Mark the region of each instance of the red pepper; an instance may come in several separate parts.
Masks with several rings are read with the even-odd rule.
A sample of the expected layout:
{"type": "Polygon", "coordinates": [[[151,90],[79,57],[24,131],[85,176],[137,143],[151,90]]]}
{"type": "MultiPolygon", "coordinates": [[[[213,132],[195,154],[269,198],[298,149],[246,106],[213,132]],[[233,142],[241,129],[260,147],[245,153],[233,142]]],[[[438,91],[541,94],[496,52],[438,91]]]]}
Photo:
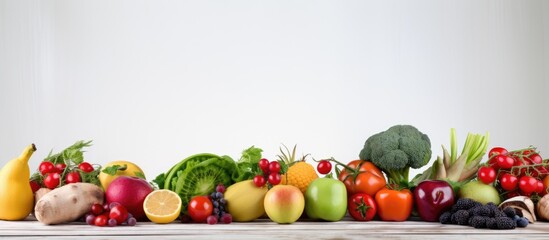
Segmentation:
{"type": "Polygon", "coordinates": [[[413,206],[413,196],[409,189],[396,190],[385,188],[378,191],[375,196],[375,200],[378,207],[378,214],[383,221],[404,221],[410,216],[413,206]]]}

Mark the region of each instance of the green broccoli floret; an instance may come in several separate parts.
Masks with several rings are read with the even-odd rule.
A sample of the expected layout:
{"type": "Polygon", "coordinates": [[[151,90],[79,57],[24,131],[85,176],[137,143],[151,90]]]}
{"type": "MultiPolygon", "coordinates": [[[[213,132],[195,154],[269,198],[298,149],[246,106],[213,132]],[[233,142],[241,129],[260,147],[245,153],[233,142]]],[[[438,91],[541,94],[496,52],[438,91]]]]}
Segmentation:
{"type": "Polygon", "coordinates": [[[390,183],[394,183],[402,185],[407,185],[409,172],[410,167],[416,169],[425,166],[429,161],[431,157],[431,145],[429,137],[425,134],[421,133],[418,129],[410,125],[396,125],[383,132],[378,133],[372,136],[367,139],[363,148],[359,155],[360,159],[370,161],[386,173],[390,183]]]}

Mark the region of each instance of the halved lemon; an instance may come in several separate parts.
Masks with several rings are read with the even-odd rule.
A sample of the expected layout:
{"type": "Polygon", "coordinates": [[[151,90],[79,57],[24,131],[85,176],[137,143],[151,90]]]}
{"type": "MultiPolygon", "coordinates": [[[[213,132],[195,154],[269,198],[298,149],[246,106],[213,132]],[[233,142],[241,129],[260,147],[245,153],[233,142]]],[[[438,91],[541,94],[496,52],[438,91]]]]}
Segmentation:
{"type": "Polygon", "coordinates": [[[164,190],[156,190],[152,192],[145,198],[143,206],[145,213],[149,220],[155,223],[168,223],[172,222],[177,219],[180,214],[182,206],[182,202],[179,196],[175,192],[168,190],[162,189],[164,190]]]}

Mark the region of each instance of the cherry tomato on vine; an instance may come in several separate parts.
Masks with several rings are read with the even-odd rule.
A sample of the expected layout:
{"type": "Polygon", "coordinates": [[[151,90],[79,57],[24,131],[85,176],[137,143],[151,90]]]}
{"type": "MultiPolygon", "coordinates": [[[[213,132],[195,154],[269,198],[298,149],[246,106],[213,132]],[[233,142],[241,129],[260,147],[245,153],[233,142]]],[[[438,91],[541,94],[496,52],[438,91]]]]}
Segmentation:
{"type": "Polygon", "coordinates": [[[492,148],[489,152],[489,155],[488,155],[490,159],[495,155],[506,155],[508,152],[505,148],[501,147],[496,147],[492,148]]]}
{"type": "Polygon", "coordinates": [[[50,189],[54,189],[59,186],[60,182],[60,174],[56,172],[52,173],[49,173],[45,176],[44,181],[43,180],[45,186],[50,189]]]}
{"type": "Polygon", "coordinates": [[[65,170],[66,166],[66,164],[62,163],[57,163],[59,164],[55,164],[55,168],[57,169],[57,172],[61,173],[65,170]]]}
{"type": "Polygon", "coordinates": [[[519,180],[519,187],[522,192],[526,194],[530,194],[536,191],[538,187],[538,183],[537,185],[538,180],[536,178],[529,176],[522,176],[519,180]]]}
{"type": "Polygon", "coordinates": [[[258,187],[263,187],[266,183],[265,177],[262,175],[256,175],[253,179],[254,184],[258,187]]]}
{"type": "Polygon", "coordinates": [[[41,162],[39,166],[39,172],[44,176],[49,173],[52,173],[56,171],[56,169],[53,163],[45,161],[43,162],[41,162]]]}
{"type": "Polygon", "coordinates": [[[516,189],[518,184],[518,179],[516,176],[509,173],[505,173],[500,177],[499,181],[502,188],[503,189],[507,191],[512,191],[516,189]]]}
{"type": "MultiPolygon", "coordinates": [[[[513,172],[512,172],[514,175],[521,176],[526,174],[527,168],[523,167],[522,168],[513,170],[513,172]]],[[[518,158],[515,158],[515,162],[514,167],[520,167],[524,165],[526,164],[522,162],[524,161],[523,160],[518,158]]]]}
{"type": "Polygon", "coordinates": [[[66,184],[81,182],[81,178],[79,173],[77,172],[70,172],[65,175],[65,180],[66,184]]]}
{"type": "Polygon", "coordinates": [[[347,193],[350,195],[357,193],[365,193],[371,196],[375,196],[375,194],[386,186],[386,181],[384,176],[382,172],[372,162],[361,160],[354,160],[346,164],[352,171],[344,167],[337,178],[344,183],[347,189],[347,193]]]}
{"type": "Polygon", "coordinates": [[[514,166],[515,162],[515,159],[509,156],[505,155],[499,155],[495,156],[496,161],[500,169],[509,169],[514,166]]]}
{"type": "Polygon", "coordinates": [[[541,195],[543,195],[545,191],[545,188],[543,182],[540,180],[538,180],[537,183],[537,187],[535,192],[541,195]]]}
{"type": "Polygon", "coordinates": [[[317,169],[320,174],[328,174],[332,169],[332,164],[327,160],[322,160],[318,163],[317,168],[317,169]]]}
{"type": "Polygon", "coordinates": [[[196,222],[206,222],[207,217],[211,215],[212,215],[213,209],[213,205],[210,199],[206,196],[194,196],[190,201],[188,207],[188,212],[191,218],[192,219],[196,222]]]}
{"type": "Polygon", "coordinates": [[[78,165],[78,168],[84,172],[89,173],[93,171],[94,171],[94,169],[92,165],[90,163],[86,162],[83,162],[78,165]]]}
{"type": "Polygon", "coordinates": [[[377,211],[377,206],[375,202],[374,198],[367,194],[363,193],[358,193],[351,196],[348,201],[348,211],[352,218],[359,221],[368,221],[372,220],[375,216],[377,211]]]}
{"type": "Polygon", "coordinates": [[[478,171],[478,176],[479,180],[486,184],[490,184],[494,182],[496,178],[496,173],[495,169],[489,166],[482,166],[478,171]]]}
{"type": "Polygon", "coordinates": [[[539,154],[535,153],[525,158],[527,159],[534,164],[541,164],[543,160],[541,156],[539,154]]]}

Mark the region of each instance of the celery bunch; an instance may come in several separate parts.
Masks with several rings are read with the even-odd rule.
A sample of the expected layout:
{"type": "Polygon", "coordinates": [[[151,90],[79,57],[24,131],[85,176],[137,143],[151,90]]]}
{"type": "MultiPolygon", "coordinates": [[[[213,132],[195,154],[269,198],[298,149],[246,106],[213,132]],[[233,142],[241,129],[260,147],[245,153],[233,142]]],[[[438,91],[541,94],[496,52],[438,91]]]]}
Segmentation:
{"type": "Polygon", "coordinates": [[[417,184],[422,181],[428,179],[445,180],[451,182],[461,182],[468,181],[476,177],[482,158],[486,152],[488,147],[489,133],[485,135],[468,133],[465,143],[460,155],[457,155],[458,151],[455,129],[452,127],[450,134],[450,153],[442,144],[443,154],[442,158],[439,155],[433,165],[413,179],[413,183],[417,184]]]}

